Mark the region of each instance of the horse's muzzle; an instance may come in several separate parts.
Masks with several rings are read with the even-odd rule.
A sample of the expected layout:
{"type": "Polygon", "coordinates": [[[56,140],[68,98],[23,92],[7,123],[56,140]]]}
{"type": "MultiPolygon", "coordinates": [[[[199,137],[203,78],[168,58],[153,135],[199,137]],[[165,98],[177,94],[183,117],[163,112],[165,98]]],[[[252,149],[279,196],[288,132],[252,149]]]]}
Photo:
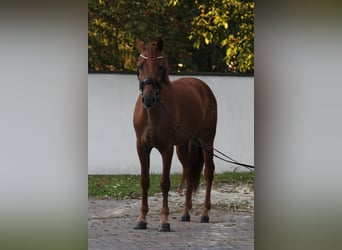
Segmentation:
{"type": "Polygon", "coordinates": [[[155,88],[156,82],[153,78],[146,78],[141,82],[142,88],[142,102],[145,108],[149,109],[150,108],[158,101],[159,88],[155,88]]]}
{"type": "Polygon", "coordinates": [[[148,98],[143,96],[142,98],[142,102],[145,108],[149,109],[150,108],[157,102],[157,100],[156,96],[152,95],[154,96],[152,96],[148,98]]]}

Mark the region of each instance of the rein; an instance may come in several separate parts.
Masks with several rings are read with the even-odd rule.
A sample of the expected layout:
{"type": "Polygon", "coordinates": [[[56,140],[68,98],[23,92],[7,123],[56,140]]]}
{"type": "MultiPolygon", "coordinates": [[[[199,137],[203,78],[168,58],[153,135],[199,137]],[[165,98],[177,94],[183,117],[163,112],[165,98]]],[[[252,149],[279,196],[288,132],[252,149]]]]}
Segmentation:
{"type": "Polygon", "coordinates": [[[196,146],[209,152],[211,151],[216,152],[222,156],[216,155],[218,154],[213,153],[213,156],[223,161],[233,164],[242,166],[249,169],[254,169],[254,166],[238,162],[227,155],[216,149],[204,143],[201,144],[199,140],[189,132],[182,128],[179,123],[174,122],[170,114],[166,109],[164,105],[160,100],[158,97],[158,100],[163,110],[166,114],[170,122],[174,125],[174,130],[178,131],[188,138],[196,146]]]}

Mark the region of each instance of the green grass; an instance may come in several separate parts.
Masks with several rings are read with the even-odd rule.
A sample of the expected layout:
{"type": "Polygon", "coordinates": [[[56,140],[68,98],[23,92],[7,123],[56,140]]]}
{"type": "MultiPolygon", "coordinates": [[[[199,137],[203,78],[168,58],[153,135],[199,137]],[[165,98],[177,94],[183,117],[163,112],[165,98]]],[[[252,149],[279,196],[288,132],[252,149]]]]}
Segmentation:
{"type": "MultiPolygon", "coordinates": [[[[88,197],[93,197],[101,199],[108,198],[121,199],[132,198],[136,198],[141,196],[140,182],[140,175],[88,175],[88,197]]],[[[214,186],[219,185],[222,183],[226,183],[238,185],[238,184],[243,183],[251,185],[252,189],[254,186],[254,172],[227,172],[225,173],[215,174],[213,184],[214,186]]],[[[160,180],[160,174],[150,174],[150,184],[149,195],[161,192],[159,184],[160,180]]],[[[179,174],[170,174],[171,190],[175,190],[179,187],[180,183],[181,175],[179,174]]],[[[204,185],[205,181],[203,175],[201,178],[201,185],[204,185]]]]}

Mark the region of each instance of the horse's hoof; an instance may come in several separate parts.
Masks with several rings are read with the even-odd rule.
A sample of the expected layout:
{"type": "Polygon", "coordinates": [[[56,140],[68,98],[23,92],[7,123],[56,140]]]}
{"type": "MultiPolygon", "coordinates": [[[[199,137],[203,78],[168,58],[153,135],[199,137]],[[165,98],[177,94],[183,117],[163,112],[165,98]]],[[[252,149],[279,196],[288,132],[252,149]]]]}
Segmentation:
{"type": "Polygon", "coordinates": [[[209,221],[209,217],[207,216],[201,216],[200,221],[200,223],[208,223],[209,221]]]}
{"type": "Polygon", "coordinates": [[[134,226],[134,229],[140,229],[138,230],[145,229],[146,229],[147,223],[143,221],[137,221],[134,226]]]}
{"type": "Polygon", "coordinates": [[[170,226],[170,224],[168,223],[161,223],[159,227],[159,232],[170,232],[171,231],[170,226]]]}
{"type": "Polygon", "coordinates": [[[182,215],[181,217],[181,221],[184,222],[189,222],[190,220],[190,215],[182,215]]]}

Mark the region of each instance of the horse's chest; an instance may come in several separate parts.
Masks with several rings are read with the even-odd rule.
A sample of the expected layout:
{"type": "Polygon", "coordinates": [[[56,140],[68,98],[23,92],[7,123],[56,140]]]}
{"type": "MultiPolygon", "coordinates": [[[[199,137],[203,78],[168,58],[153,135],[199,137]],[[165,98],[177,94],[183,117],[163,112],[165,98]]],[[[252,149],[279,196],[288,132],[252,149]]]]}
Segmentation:
{"type": "Polygon", "coordinates": [[[152,146],[156,146],[161,144],[162,142],[163,135],[161,130],[158,128],[146,128],[142,134],[141,138],[142,142],[146,143],[152,146]]]}

